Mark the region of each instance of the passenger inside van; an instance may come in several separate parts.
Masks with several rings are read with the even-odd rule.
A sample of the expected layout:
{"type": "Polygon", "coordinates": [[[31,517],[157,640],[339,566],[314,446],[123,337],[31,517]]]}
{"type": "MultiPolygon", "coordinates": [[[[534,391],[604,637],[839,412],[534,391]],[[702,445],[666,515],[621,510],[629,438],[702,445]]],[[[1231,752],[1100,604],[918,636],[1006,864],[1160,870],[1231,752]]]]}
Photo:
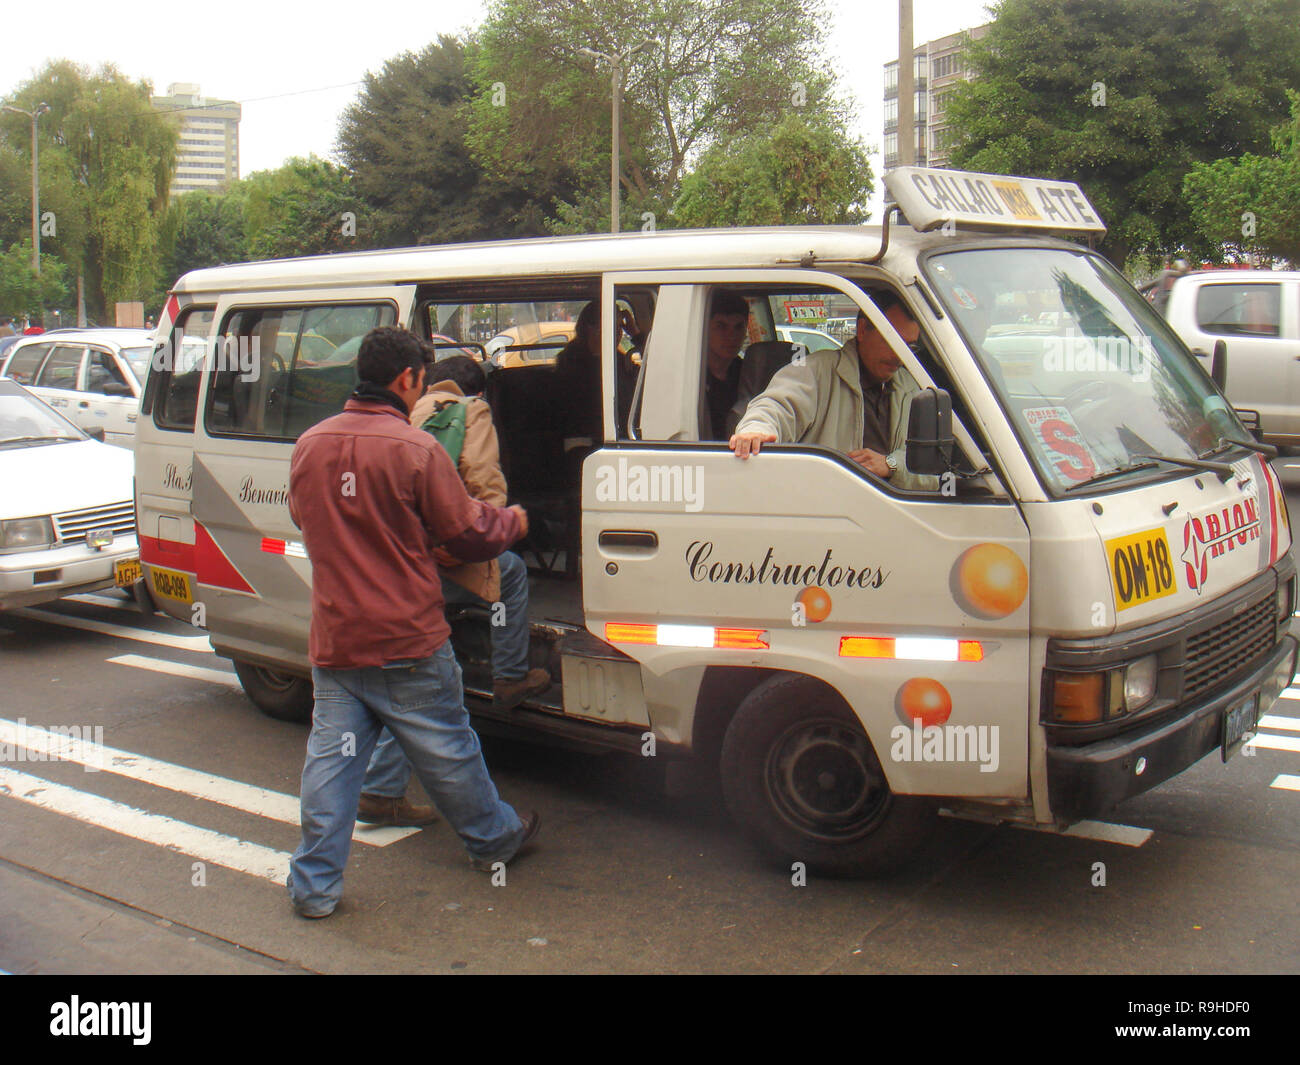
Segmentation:
{"type": "Polygon", "coordinates": [[[737,357],[747,338],[750,311],[748,301],[738,293],[724,289],[716,289],[712,295],[706,344],[705,400],[709,418],[709,440],[727,440],[730,434],[729,416],[739,394],[742,365],[737,357]]]}
{"type": "MultiPolygon", "coordinates": [[[[595,447],[604,439],[600,353],[601,303],[597,300],[587,304],[577,318],[574,338],[556,357],[556,370],[568,395],[564,408],[565,426],[571,430],[570,439],[588,441],[587,447],[595,447]]],[[[622,435],[635,384],[637,370],[631,359],[631,351],[643,351],[649,332],[640,327],[630,310],[620,307],[618,317],[619,331],[630,339],[632,347],[627,353],[619,345],[618,360],[619,434],[622,435]]]]}

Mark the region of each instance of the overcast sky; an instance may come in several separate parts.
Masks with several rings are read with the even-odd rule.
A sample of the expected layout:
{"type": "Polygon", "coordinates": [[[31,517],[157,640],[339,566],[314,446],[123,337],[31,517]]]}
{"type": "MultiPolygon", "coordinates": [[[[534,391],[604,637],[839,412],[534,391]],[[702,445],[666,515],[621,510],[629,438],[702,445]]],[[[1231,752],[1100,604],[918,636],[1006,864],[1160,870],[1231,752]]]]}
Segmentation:
{"type": "MultiPolygon", "coordinates": [[[[372,4],[346,5],[353,13],[344,18],[328,5],[309,7],[280,0],[222,0],[193,7],[119,0],[109,5],[100,0],[62,0],[52,9],[36,3],[10,4],[3,19],[4,60],[0,75],[0,95],[7,96],[51,59],[66,58],[93,66],[112,61],[129,78],[150,80],[160,95],[174,82],[198,83],[204,96],[238,100],[243,107],[240,131],[241,175],[277,166],[290,156],[314,154],[332,159],[338,116],[356,94],[361,77],[398,53],[418,50],[441,33],[457,33],[481,21],[486,5],[478,0],[377,0],[372,4]]],[[[860,133],[874,151],[873,170],[881,171],[882,66],[897,55],[897,5],[895,0],[830,0],[834,17],[826,63],[839,77],[842,92],[855,103],[860,133]]],[[[987,22],[986,0],[914,0],[914,42],[919,43],[987,22]]],[[[879,221],[880,189],[873,200],[873,220],[879,221]]]]}

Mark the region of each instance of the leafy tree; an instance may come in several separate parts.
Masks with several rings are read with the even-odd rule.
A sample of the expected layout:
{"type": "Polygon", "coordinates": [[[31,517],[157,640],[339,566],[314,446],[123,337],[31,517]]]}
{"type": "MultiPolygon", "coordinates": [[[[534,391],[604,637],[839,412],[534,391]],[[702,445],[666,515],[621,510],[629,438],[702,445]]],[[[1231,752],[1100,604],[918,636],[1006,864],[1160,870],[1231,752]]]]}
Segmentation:
{"type": "Polygon", "coordinates": [[[771,130],[740,135],[711,148],[682,183],[682,191],[672,211],[672,223],[685,227],[860,223],[868,217],[865,203],[875,185],[865,147],[843,129],[830,124],[813,126],[798,114],[789,116],[771,130]]]}
{"type": "Polygon", "coordinates": [[[635,209],[672,204],[691,162],[715,143],[777,123],[792,113],[839,115],[822,55],[828,18],[821,0],[661,0],[653,5],[631,0],[493,0],[470,61],[478,92],[471,103],[469,145],[492,170],[578,190],[559,207],[550,227],[558,231],[593,230],[608,226],[608,186],[611,120],[611,67],[577,51],[579,46],[612,55],[642,42],[652,42],[628,62],[621,91],[620,186],[635,209]]]}
{"type": "Polygon", "coordinates": [[[1195,163],[1266,148],[1269,128],[1287,113],[1286,87],[1300,84],[1300,23],[1293,0],[999,0],[987,36],[971,45],[968,55],[976,79],[957,89],[949,106],[950,125],[959,138],[951,156],[954,167],[1078,180],[1111,229],[1102,248],[1123,265],[1131,250],[1166,253],[1197,240],[1182,196],[1183,178],[1195,163]]]}
{"type": "Polygon", "coordinates": [[[466,152],[467,119],[465,107],[473,88],[466,66],[466,46],[454,37],[444,35],[418,53],[404,53],[387,61],[379,74],[368,73],[358,97],[340,119],[337,153],[354,175],[354,189],[368,208],[368,228],[363,240],[371,246],[398,246],[531,236],[542,233],[544,216],[552,210],[554,198],[543,186],[532,187],[513,175],[491,175],[466,152]]]}
{"type": "Polygon", "coordinates": [[[351,175],[344,169],[314,156],[291,159],[275,170],[256,172],[245,179],[244,231],[245,251],[249,259],[266,259],[312,255],[369,246],[356,235],[363,231],[365,222],[358,210],[358,199],[352,187],[351,175]],[[350,231],[349,218],[355,223],[355,232],[350,231]]]}
{"type": "MultiPolygon", "coordinates": [[[[73,272],[86,274],[89,303],[102,309],[117,301],[139,299],[153,287],[157,266],[153,256],[159,217],[165,209],[176,157],[177,123],[151,108],[149,82],[132,82],[109,64],[96,72],[63,60],[51,62],[13,95],[16,105],[30,111],[43,101],[51,108],[39,121],[42,214],[53,211],[55,231],[41,239],[73,272]]],[[[4,112],[0,130],[6,143],[30,160],[30,122],[23,116],[4,112]]]]}
{"type": "Polygon", "coordinates": [[[1273,132],[1273,156],[1248,154],[1194,165],[1184,180],[1184,192],[1190,207],[1191,221],[1207,242],[1220,252],[1212,258],[1222,258],[1222,250],[1260,255],[1269,259],[1282,258],[1300,266],[1300,93],[1291,92],[1291,118],[1273,132]]]}
{"type": "Polygon", "coordinates": [[[48,308],[64,306],[68,297],[68,288],[65,279],[66,269],[63,263],[53,256],[42,254],[40,259],[41,271],[39,278],[32,269],[32,243],[28,240],[11,244],[7,252],[0,253],[0,315],[11,316],[29,315],[40,318],[48,308]]]}

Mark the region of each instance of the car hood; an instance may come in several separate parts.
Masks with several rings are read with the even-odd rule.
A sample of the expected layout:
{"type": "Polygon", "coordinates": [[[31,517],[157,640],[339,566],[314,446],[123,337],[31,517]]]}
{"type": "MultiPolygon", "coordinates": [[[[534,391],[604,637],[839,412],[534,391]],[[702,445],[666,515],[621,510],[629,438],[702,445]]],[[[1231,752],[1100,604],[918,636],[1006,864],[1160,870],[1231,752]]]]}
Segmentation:
{"type": "Polygon", "coordinates": [[[133,494],[134,456],[131,451],[90,440],[73,443],[51,443],[0,450],[0,481],[5,487],[0,496],[0,518],[47,515],[132,500],[133,494]]]}

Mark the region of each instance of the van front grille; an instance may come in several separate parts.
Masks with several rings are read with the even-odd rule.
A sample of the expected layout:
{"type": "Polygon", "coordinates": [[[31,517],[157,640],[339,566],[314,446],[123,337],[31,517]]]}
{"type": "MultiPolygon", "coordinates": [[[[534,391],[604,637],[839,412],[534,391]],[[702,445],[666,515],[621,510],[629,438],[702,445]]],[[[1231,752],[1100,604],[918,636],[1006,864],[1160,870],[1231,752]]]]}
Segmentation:
{"type": "Polygon", "coordinates": [[[1184,702],[1191,702],[1198,696],[1217,688],[1272,648],[1276,640],[1273,595],[1267,595],[1240,614],[1187,638],[1184,678],[1184,702]]]}

